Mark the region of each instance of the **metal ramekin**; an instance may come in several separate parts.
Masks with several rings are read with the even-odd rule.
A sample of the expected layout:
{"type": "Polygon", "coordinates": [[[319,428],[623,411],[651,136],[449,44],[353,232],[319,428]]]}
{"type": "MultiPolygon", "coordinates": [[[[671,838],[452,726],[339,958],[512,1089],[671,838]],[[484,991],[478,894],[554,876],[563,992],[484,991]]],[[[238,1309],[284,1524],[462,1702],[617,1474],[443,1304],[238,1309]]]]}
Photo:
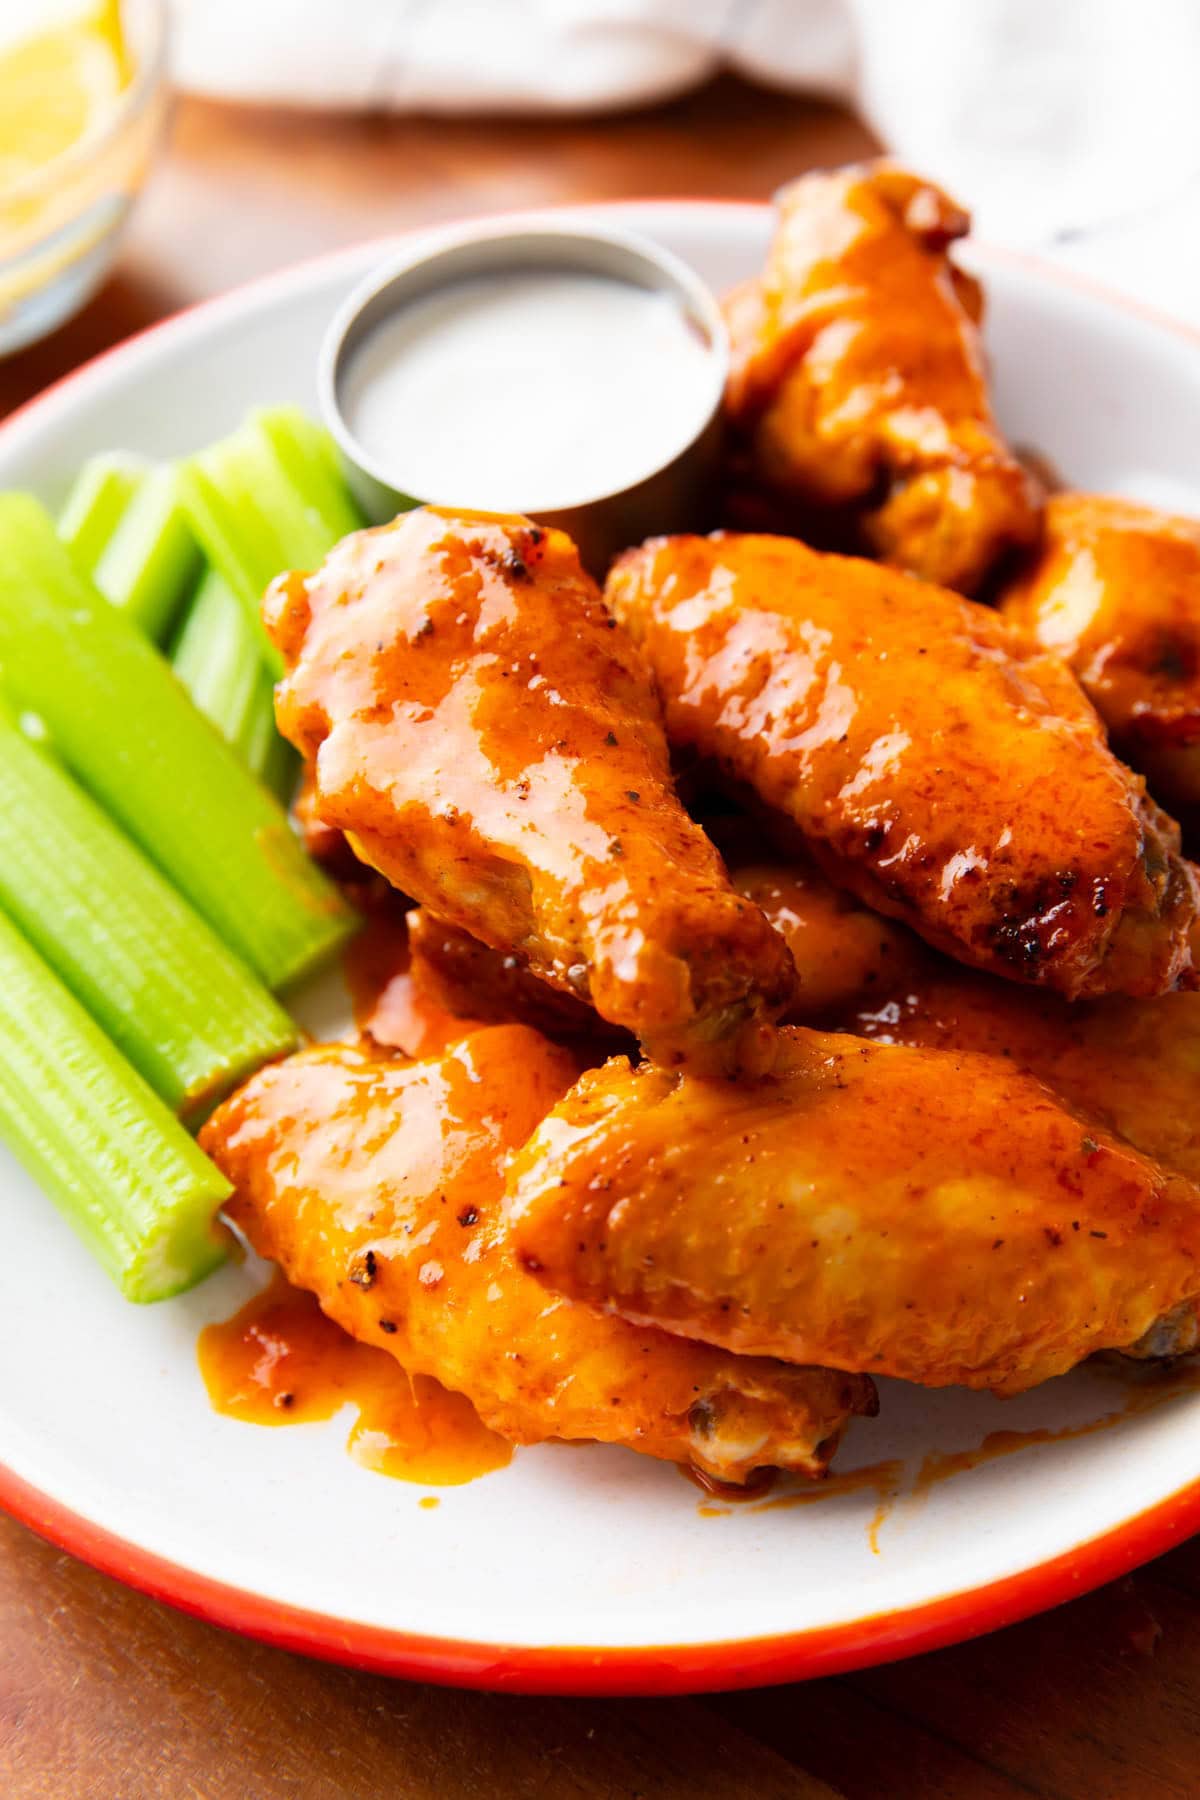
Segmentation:
{"type": "MultiPolygon", "coordinates": [[[[682,260],[637,235],[618,230],[532,221],[515,226],[481,221],[439,236],[435,244],[405,251],[360,283],[337,312],[326,332],[319,359],[318,382],[322,415],[338,446],[349,483],[370,519],[381,521],[419,502],[470,509],[479,503],[470,493],[423,492],[418,479],[407,489],[398,486],[398,470],[385,467],[357,441],[340,403],[343,380],[353,355],[372,330],[395,311],[453,282],[502,269],[562,269],[605,275],[673,296],[706,350],[707,403],[698,430],[666,462],[617,491],[597,494],[565,508],[544,508],[534,492],[518,510],[540,522],[561,527],[574,538],[587,565],[600,576],[615,553],[653,534],[693,529],[705,523],[705,504],[718,457],[721,401],[728,369],[728,339],[718,302],[700,278],[682,260]]],[[[419,470],[419,424],[415,424],[411,470],[419,470]]],[[[636,449],[637,419],[630,417],[630,441],[636,449]]]]}

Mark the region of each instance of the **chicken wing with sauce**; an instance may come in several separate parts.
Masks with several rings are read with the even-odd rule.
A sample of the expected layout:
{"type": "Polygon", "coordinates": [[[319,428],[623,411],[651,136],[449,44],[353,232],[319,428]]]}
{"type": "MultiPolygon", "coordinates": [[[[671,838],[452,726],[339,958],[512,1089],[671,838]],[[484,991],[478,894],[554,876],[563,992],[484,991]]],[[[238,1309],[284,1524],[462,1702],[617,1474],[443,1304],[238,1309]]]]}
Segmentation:
{"type": "Polygon", "coordinates": [[[655,540],[619,559],[608,579],[609,600],[654,667],[671,743],[703,756],[795,825],[832,879],[961,961],[1073,997],[1105,993],[1154,994],[1168,990],[1190,966],[1189,934],[1198,910],[1196,879],[1179,854],[1179,828],[1150,801],[1141,782],[1111,755],[1094,711],[1068,669],[982,606],[867,561],[818,554],[791,538],[720,534],[655,540]]]}
{"type": "Polygon", "coordinates": [[[831,1022],[847,1010],[889,997],[926,961],[928,954],[906,927],[871,910],[846,891],[835,887],[808,859],[794,858],[784,861],[730,862],[731,879],[737,889],[760,908],[789,945],[797,973],[796,995],[786,1016],[788,1023],[831,1022]]]}
{"type": "Polygon", "coordinates": [[[419,510],[342,542],[312,577],[286,576],[269,592],[264,616],[288,667],[275,701],[280,728],[314,765],[314,804],[324,824],[346,832],[358,855],[446,922],[522,962],[539,976],[672,1058],[727,1038],[786,1005],[793,981],[786,950],[757,910],[733,891],[716,850],[684,811],[674,791],[658,704],[649,673],[609,612],[566,535],[518,518],[419,510]]]}
{"type": "Polygon", "coordinates": [[[1044,1085],[997,1059],[868,1043],[854,1037],[783,1028],[773,1074],[736,1085],[614,1060],[580,1080],[521,1149],[510,1170],[510,1212],[518,1255],[553,1291],[743,1353],[769,1355],[940,1386],[952,1383],[1013,1394],[1067,1370],[1096,1350],[1134,1346],[1177,1311],[1194,1313],[1200,1289],[1200,1191],[1062,1104],[1044,1085]]]}
{"type": "Polygon", "coordinates": [[[1067,492],[1047,502],[1045,540],[1041,552],[1002,598],[1002,611],[1045,649],[1067,659],[1104,721],[1116,753],[1145,774],[1154,795],[1194,827],[1200,823],[1200,522],[1122,500],[1067,492]]]}
{"type": "Polygon", "coordinates": [[[777,230],[761,277],[732,295],[726,309],[734,353],[726,406],[735,448],[751,490],[802,535],[852,524],[860,547],[932,581],[974,593],[1004,551],[1032,543],[1038,528],[1038,488],[1003,442],[989,408],[978,324],[982,304],[977,284],[951,261],[947,248],[968,230],[968,216],[935,186],[892,165],[877,163],[808,174],[782,192],[777,230]]]}
{"type": "Polygon", "coordinates": [[[518,1444],[552,1439],[598,1439],[694,1466],[723,1481],[743,1481],[759,1466],[780,1466],[813,1476],[822,1473],[851,1412],[873,1410],[873,1388],[861,1378],[736,1356],[618,1321],[551,1296],[514,1260],[501,1210],[504,1160],[568,1088],[578,1069],[573,1057],[523,1026],[478,1030],[438,1058],[415,1062],[355,1044],[318,1045],[261,1071],[215,1114],[202,1131],[203,1144],[236,1187],[227,1210],[258,1251],[280,1263],[292,1282],[315,1293],[324,1311],[354,1336],[392,1353],[410,1373],[429,1375],[469,1397],[488,1426],[518,1444]]]}
{"type": "Polygon", "coordinates": [[[797,1000],[789,1016],[794,1022],[818,1019],[832,1031],[852,1032],[880,1043],[996,1056],[1044,1082],[1073,1107],[1129,1140],[1143,1154],[1200,1183],[1200,992],[1177,992],[1150,1000],[1117,998],[1072,1003],[963,968],[925,948],[900,925],[881,918],[831,886],[811,867],[782,862],[745,871],[731,864],[734,883],[755,898],[791,947],[798,974],[797,1000]]]}
{"type": "Polygon", "coordinates": [[[604,1055],[631,1047],[628,1037],[609,1026],[581,1000],[538,979],[514,957],[488,947],[466,933],[439,920],[422,907],[408,912],[407,923],[411,974],[415,992],[424,1006],[441,1009],[446,1014],[479,1022],[528,1024],[555,1041],[590,1050],[595,1046],[604,1046],[595,1060],[603,1060],[604,1055]]]}
{"type": "Polygon", "coordinates": [[[1041,1079],[1079,1111],[1116,1131],[1148,1156],[1200,1183],[1200,993],[1182,992],[1147,1000],[1110,999],[1069,1004],[1052,995],[1029,995],[1008,984],[931,959],[925,972],[911,977],[896,996],[879,1007],[872,1002],[844,1020],[844,1026],[878,1042],[984,1054],[1001,1058],[1041,1079]]]}

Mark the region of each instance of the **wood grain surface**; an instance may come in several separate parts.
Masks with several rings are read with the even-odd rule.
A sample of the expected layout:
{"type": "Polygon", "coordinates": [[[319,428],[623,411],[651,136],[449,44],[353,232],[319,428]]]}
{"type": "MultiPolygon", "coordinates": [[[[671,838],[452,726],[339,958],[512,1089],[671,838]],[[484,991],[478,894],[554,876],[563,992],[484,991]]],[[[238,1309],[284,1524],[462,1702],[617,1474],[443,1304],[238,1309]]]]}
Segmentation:
{"type": "MultiPolygon", "coordinates": [[[[1200,1794],[1200,1543],[1186,1545],[1130,1579],[991,1638],[876,1670],[804,1686],[687,1701],[549,1701],[446,1692],[325,1666],[238,1639],[123,1588],[0,1517],[0,1800],[525,1800],[752,1800],[1016,1800],[1189,1800],[1200,1794]]],[[[517,205],[641,195],[706,194],[760,199],[801,167],[840,161],[872,147],[864,130],[845,113],[721,81],[689,99],[638,115],[558,123],[396,121],[268,115],[185,103],[179,110],[172,147],[135,218],[118,272],[82,315],[49,340],[0,367],[0,414],[98,351],[189,302],[306,255],[422,221],[517,205]]]]}

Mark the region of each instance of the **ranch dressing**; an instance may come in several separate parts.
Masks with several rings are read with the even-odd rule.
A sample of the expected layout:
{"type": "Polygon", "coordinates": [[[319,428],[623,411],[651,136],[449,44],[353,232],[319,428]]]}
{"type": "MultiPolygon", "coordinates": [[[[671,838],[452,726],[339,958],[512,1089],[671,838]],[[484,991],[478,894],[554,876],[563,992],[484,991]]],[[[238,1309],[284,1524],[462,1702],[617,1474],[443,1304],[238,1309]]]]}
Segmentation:
{"type": "Polygon", "coordinates": [[[674,295],[606,275],[553,268],[520,267],[462,278],[407,304],[379,323],[351,357],[340,384],[341,407],[355,439],[398,489],[435,503],[495,511],[551,512],[622,490],[670,462],[702,427],[714,403],[711,353],[674,295]]]}

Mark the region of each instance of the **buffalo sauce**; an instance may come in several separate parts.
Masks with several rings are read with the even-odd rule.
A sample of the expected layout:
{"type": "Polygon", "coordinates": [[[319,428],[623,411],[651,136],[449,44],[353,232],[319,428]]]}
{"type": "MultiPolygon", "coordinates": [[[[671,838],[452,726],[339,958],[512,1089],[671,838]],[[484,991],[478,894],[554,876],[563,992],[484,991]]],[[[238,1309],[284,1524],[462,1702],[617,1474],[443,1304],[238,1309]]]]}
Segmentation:
{"type": "Polygon", "coordinates": [[[866,1531],[871,1553],[880,1554],[879,1533],[897,1505],[924,1500],[935,1486],[993,1461],[1040,1446],[1086,1437],[1111,1429],[1125,1419],[1154,1411],[1177,1397],[1200,1389],[1200,1365],[1193,1362],[1165,1368],[1149,1362],[1140,1368],[1126,1364],[1121,1374],[1128,1385],[1115,1408],[1080,1424],[996,1430],[986,1435],[979,1443],[954,1450],[928,1452],[913,1473],[903,1459],[889,1459],[833,1475],[809,1486],[777,1493],[762,1489],[730,1490],[720,1483],[700,1482],[712,1499],[697,1508],[700,1517],[728,1517],[732,1501],[753,1501],[755,1513],[813,1504],[863,1490],[873,1491],[877,1501],[866,1531]]]}
{"type": "Polygon", "coordinates": [[[991,1432],[977,1445],[951,1452],[929,1452],[922,1462],[912,1486],[913,1495],[922,1496],[941,1482],[1000,1458],[1044,1444],[1053,1444],[1090,1436],[1110,1429],[1123,1420],[1157,1410],[1161,1405],[1200,1387],[1200,1368],[1193,1362],[1165,1368],[1148,1362],[1143,1368],[1127,1367],[1123,1376],[1129,1384],[1115,1409],[1079,1424],[1056,1427],[1035,1427],[991,1432]]]}
{"type": "Polygon", "coordinates": [[[876,1504],[867,1528],[868,1543],[873,1554],[879,1554],[879,1534],[903,1485],[904,1463],[899,1459],[890,1459],[842,1473],[836,1473],[810,1485],[774,1495],[769,1486],[731,1491],[723,1484],[703,1482],[707,1493],[724,1504],[701,1504],[697,1510],[701,1517],[727,1517],[730,1502],[756,1502],[755,1512],[789,1509],[864,1490],[875,1493],[876,1504]]]}
{"type": "Polygon", "coordinates": [[[209,1396],[217,1412],[245,1421],[270,1426],[329,1419],[349,1404],[358,1410],[346,1447],[359,1465],[402,1480],[433,1486],[459,1485],[511,1461],[512,1447],[485,1426],[466,1397],[447,1390],[430,1377],[409,1375],[388,1353],[355,1340],[322,1313],[312,1295],[292,1287],[279,1272],[270,1284],[227,1320],[206,1327],[198,1342],[198,1360],[209,1396]]]}
{"type": "Polygon", "coordinates": [[[386,912],[370,917],[343,953],[343,969],[356,1027],[380,1045],[401,1050],[412,1058],[435,1055],[474,1029],[476,1022],[452,1016],[419,991],[411,974],[407,932],[404,920],[386,912]]]}
{"type": "MultiPolygon", "coordinates": [[[[721,1502],[727,1505],[747,1504],[764,1499],[774,1486],[778,1472],[770,1467],[757,1470],[743,1483],[727,1482],[692,1464],[677,1464],[678,1472],[712,1501],[721,1502]]],[[[701,1516],[717,1515],[721,1509],[712,1505],[701,1505],[699,1509],[701,1516]]]]}

